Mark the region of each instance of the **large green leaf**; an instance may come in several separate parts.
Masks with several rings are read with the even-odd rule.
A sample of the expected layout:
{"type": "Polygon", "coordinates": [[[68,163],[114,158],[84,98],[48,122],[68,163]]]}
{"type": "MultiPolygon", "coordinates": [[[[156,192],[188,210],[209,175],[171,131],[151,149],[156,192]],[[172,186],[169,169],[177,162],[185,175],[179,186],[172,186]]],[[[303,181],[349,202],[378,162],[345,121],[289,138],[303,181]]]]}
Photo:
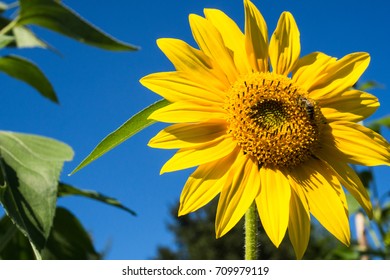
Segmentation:
{"type": "Polygon", "coordinates": [[[117,200],[113,198],[104,195],[95,191],[89,190],[82,190],[74,187],[68,184],[62,183],[60,183],[58,187],[58,196],[60,197],[65,196],[76,195],[85,197],[99,201],[119,208],[133,215],[137,214],[132,210],[128,208],[123,205],[117,200]]]}
{"type": "Polygon", "coordinates": [[[37,249],[41,250],[44,246],[52,225],[56,206],[57,188],[59,177],[64,161],[68,161],[72,159],[73,155],[73,151],[68,145],[50,138],[26,134],[0,131],[0,200],[8,215],[17,226],[37,249]]]}
{"type": "MultiPolygon", "coordinates": [[[[75,216],[65,208],[57,207],[52,229],[45,247],[41,253],[43,259],[50,259],[63,260],[100,259],[102,256],[95,249],[90,236],[75,216]]],[[[20,232],[6,215],[0,221],[0,259],[27,260],[36,258],[27,238],[20,232]]]]}
{"type": "Polygon", "coordinates": [[[155,111],[169,104],[167,100],[163,99],[153,104],[134,115],[121,126],[116,130],[103,139],[85,159],[73,170],[71,174],[73,174],[89,164],[129,138],[145,128],[156,122],[153,120],[149,120],[148,117],[155,111]]]}
{"type": "Polygon", "coordinates": [[[77,260],[86,259],[100,259],[101,255],[95,250],[90,234],[87,232],[79,221],[71,212],[66,209],[59,207],[56,212],[52,230],[48,239],[47,245],[42,252],[42,258],[45,259],[77,260]]]}
{"type": "Polygon", "coordinates": [[[0,71],[5,73],[12,77],[20,80],[28,84],[33,87],[43,96],[49,99],[54,102],[58,103],[58,99],[50,82],[36,65],[29,61],[23,58],[17,56],[11,55],[7,55],[9,56],[0,57],[0,71]]]}
{"type": "Polygon", "coordinates": [[[35,256],[30,244],[29,240],[19,231],[15,225],[8,216],[3,216],[0,221],[0,260],[20,260],[35,259],[35,256]]]}
{"type": "Polygon", "coordinates": [[[83,19],[77,14],[58,1],[48,0],[20,0],[20,13],[19,24],[21,25],[32,24],[40,26],[62,34],[77,40],[81,42],[105,49],[116,51],[128,51],[138,49],[135,46],[121,42],[99,30],[83,19]]]}

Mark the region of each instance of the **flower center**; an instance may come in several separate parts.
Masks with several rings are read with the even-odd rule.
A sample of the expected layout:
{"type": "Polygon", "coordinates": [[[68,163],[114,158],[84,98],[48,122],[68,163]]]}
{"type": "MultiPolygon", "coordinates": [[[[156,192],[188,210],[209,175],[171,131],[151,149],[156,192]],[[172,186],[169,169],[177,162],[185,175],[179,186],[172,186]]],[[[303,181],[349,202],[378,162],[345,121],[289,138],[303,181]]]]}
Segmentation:
{"type": "Polygon", "coordinates": [[[274,167],[291,167],[299,165],[311,157],[318,145],[321,127],[324,119],[316,102],[308,97],[308,93],[293,83],[288,77],[272,73],[253,73],[234,83],[228,92],[225,108],[228,113],[229,133],[234,137],[245,153],[256,158],[259,166],[274,167]]]}

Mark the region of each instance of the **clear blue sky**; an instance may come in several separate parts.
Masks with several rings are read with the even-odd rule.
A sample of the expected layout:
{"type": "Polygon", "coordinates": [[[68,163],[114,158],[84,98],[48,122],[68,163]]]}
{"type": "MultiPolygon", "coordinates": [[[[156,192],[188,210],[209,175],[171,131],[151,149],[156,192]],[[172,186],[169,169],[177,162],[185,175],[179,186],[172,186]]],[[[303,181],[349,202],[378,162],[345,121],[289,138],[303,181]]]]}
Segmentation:
{"type": "MultiPolygon", "coordinates": [[[[60,100],[60,106],[56,105],[39,96],[33,89],[0,73],[2,89],[1,129],[49,136],[65,142],[72,146],[75,152],[74,161],[65,164],[62,180],[80,188],[93,189],[118,199],[139,214],[135,217],[113,207],[83,198],[63,198],[58,202],[76,215],[91,234],[98,250],[108,249],[107,259],[146,259],[155,256],[157,245],[172,245],[174,238],[167,230],[166,225],[170,220],[170,206],[176,203],[190,170],[159,175],[160,167],[174,152],[152,149],[146,146],[148,140],[164,126],[160,125],[151,126],[71,177],[67,176],[98,142],[137,112],[158,99],[157,95],[142,87],[138,82],[140,78],[149,73],[173,70],[172,66],[156,46],[155,40],[162,37],[180,38],[194,45],[188,23],[188,13],[201,14],[204,7],[218,8],[224,11],[243,27],[244,14],[242,0],[161,0],[138,1],[118,0],[109,2],[100,0],[67,0],[63,2],[94,24],[119,39],[140,46],[141,51],[125,53],[108,52],[81,44],[66,38],[38,28],[33,29],[61,52],[61,56],[52,52],[41,50],[27,50],[15,52],[36,62],[52,81],[60,100]]],[[[273,31],[281,12],[287,10],[293,13],[301,33],[302,55],[317,50],[338,57],[357,51],[365,51],[371,54],[371,63],[361,81],[375,80],[385,85],[384,89],[371,91],[380,98],[381,106],[371,120],[389,114],[390,59],[389,50],[390,2],[380,0],[325,0],[311,1],[289,0],[253,0],[262,13],[268,23],[269,33],[273,31]]],[[[386,167],[376,168],[378,183],[389,191],[386,167]]],[[[386,131],[385,138],[390,139],[386,131]]]]}

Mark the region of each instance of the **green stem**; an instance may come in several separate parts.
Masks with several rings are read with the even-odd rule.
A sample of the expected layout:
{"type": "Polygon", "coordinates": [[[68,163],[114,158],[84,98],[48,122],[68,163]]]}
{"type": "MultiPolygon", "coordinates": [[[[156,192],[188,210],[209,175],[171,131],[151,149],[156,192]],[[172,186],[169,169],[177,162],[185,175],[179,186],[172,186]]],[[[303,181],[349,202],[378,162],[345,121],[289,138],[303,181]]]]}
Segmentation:
{"type": "Polygon", "coordinates": [[[30,244],[33,250],[34,254],[36,258],[36,260],[42,260],[42,257],[39,251],[31,241],[30,244]]]}
{"type": "Polygon", "coordinates": [[[4,28],[0,30],[0,35],[4,35],[15,27],[18,23],[19,17],[16,17],[16,18],[8,23],[4,28]]]}
{"type": "Polygon", "coordinates": [[[245,214],[245,260],[256,260],[258,256],[257,245],[258,242],[257,237],[258,239],[257,232],[258,229],[257,224],[257,215],[256,210],[255,203],[252,203],[252,204],[245,214]]]}

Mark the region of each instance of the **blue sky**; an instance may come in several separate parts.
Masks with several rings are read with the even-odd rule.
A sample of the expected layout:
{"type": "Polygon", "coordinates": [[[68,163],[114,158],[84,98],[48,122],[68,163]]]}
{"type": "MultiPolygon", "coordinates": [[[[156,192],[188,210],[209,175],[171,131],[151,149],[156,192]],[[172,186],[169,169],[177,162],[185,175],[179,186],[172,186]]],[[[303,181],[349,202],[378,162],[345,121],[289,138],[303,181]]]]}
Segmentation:
{"type": "MultiPolygon", "coordinates": [[[[162,37],[180,38],[194,45],[188,23],[189,13],[202,14],[203,7],[216,8],[224,11],[243,27],[244,14],[241,0],[161,0],[138,1],[118,0],[109,2],[100,0],[68,0],[63,2],[95,25],[121,40],[140,46],[141,51],[124,53],[109,52],[94,48],[38,28],[33,29],[62,54],[36,49],[15,52],[36,62],[51,80],[60,100],[60,105],[56,105],[39,96],[33,89],[0,73],[0,83],[3,89],[0,115],[1,129],[43,135],[63,141],[73,147],[75,154],[74,160],[64,166],[62,180],[80,188],[93,189],[118,199],[124,204],[138,213],[136,218],[122,211],[85,198],[63,198],[58,202],[76,215],[91,234],[98,250],[108,249],[106,259],[145,259],[155,256],[157,245],[173,245],[173,237],[167,230],[166,225],[170,220],[170,206],[177,202],[183,185],[191,170],[159,175],[160,168],[174,152],[152,149],[146,146],[149,139],[164,126],[159,124],[148,128],[71,177],[67,176],[98,142],[138,111],[159,99],[157,95],[142,87],[138,80],[149,73],[173,70],[172,66],[156,46],[155,40],[162,37]]],[[[315,1],[281,0],[253,0],[262,13],[268,24],[269,34],[273,31],[281,12],[287,10],[293,13],[301,33],[302,55],[318,50],[338,58],[355,51],[365,51],[371,54],[371,63],[361,81],[376,80],[386,88],[370,91],[380,98],[381,106],[371,119],[376,119],[388,114],[390,107],[389,85],[390,79],[388,67],[390,63],[389,46],[390,2],[377,0],[365,1],[339,0],[315,1]]],[[[386,185],[388,168],[380,167],[375,169],[382,193],[390,188],[386,185]]]]}

